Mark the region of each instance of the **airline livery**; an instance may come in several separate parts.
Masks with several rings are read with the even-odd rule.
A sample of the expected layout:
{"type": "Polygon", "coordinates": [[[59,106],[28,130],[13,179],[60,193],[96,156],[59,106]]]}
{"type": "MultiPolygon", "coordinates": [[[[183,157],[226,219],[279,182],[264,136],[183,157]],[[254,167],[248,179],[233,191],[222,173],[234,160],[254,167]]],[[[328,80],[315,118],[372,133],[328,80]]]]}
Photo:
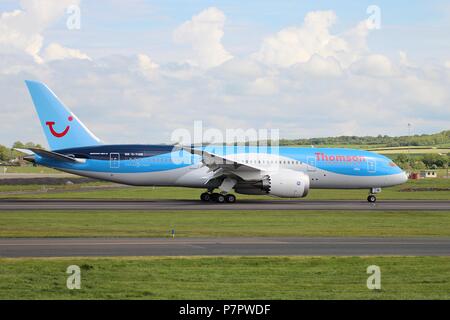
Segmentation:
{"type": "Polygon", "coordinates": [[[175,186],[200,188],[206,190],[200,197],[202,201],[214,201],[220,203],[232,203],[236,201],[234,193],[245,194],[268,195],[289,198],[301,198],[307,196],[309,189],[317,188],[326,189],[369,189],[367,201],[376,202],[376,193],[380,192],[381,188],[401,184],[407,181],[407,175],[387,157],[367,151],[336,148],[299,148],[291,147],[225,146],[139,145],[110,145],[102,143],[56,96],[45,84],[33,81],[25,81],[39,117],[51,151],[36,148],[18,149],[28,154],[25,159],[34,163],[73,174],[135,186],[175,186]]]}

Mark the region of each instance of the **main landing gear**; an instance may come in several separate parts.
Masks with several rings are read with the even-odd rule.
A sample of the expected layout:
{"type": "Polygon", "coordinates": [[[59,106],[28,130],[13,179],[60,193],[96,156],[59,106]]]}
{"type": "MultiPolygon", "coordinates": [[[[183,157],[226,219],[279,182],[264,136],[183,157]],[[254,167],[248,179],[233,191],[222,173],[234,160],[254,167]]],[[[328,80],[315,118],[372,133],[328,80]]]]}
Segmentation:
{"type": "Polygon", "coordinates": [[[235,203],[236,201],[236,197],[232,194],[226,194],[224,195],[220,193],[214,193],[206,192],[201,194],[200,199],[204,202],[208,202],[227,203],[235,203]]]}

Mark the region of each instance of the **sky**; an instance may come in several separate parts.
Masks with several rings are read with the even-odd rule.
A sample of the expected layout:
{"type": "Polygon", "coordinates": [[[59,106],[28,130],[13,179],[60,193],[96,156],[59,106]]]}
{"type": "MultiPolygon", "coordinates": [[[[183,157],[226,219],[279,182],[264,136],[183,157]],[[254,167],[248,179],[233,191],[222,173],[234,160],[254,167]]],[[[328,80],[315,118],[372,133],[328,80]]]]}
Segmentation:
{"type": "Polygon", "coordinates": [[[450,6],[449,1],[266,1],[194,1],[98,0],[0,0],[0,144],[9,145],[18,140],[45,144],[45,139],[35,111],[23,81],[27,79],[44,81],[72,111],[100,138],[107,143],[171,143],[171,133],[181,128],[193,130],[194,121],[203,121],[203,128],[232,129],[277,129],[281,138],[302,138],[344,135],[407,135],[409,122],[414,134],[431,133],[450,129],[450,6]]]}

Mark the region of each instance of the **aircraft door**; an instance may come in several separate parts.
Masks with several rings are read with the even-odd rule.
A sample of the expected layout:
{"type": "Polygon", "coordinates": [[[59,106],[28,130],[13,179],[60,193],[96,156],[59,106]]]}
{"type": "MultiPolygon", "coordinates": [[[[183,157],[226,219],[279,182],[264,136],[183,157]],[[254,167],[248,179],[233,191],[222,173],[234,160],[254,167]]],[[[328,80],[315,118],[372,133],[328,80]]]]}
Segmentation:
{"type": "Polygon", "coordinates": [[[373,159],[368,159],[367,166],[368,164],[368,172],[371,173],[375,173],[376,171],[376,161],[373,159]]]}
{"type": "Polygon", "coordinates": [[[313,156],[309,156],[307,159],[307,170],[310,172],[315,172],[316,170],[316,158],[313,156]]]}
{"type": "Polygon", "coordinates": [[[110,168],[112,169],[119,168],[120,166],[120,154],[118,153],[110,153],[110,168]]]}

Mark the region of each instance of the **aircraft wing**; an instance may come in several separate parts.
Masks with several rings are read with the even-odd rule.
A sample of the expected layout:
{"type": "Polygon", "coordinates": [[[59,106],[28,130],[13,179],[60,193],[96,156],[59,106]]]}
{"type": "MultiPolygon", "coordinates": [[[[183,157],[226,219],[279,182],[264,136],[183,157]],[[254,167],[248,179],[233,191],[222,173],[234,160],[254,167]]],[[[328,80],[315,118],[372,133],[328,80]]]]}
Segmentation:
{"type": "Polygon", "coordinates": [[[231,159],[230,157],[219,155],[208,151],[185,146],[181,146],[182,149],[192,154],[198,155],[202,157],[202,162],[204,166],[208,167],[210,175],[208,181],[222,176],[234,177],[238,177],[243,180],[256,180],[261,179],[262,169],[252,164],[244,163],[235,159],[231,159]]]}

